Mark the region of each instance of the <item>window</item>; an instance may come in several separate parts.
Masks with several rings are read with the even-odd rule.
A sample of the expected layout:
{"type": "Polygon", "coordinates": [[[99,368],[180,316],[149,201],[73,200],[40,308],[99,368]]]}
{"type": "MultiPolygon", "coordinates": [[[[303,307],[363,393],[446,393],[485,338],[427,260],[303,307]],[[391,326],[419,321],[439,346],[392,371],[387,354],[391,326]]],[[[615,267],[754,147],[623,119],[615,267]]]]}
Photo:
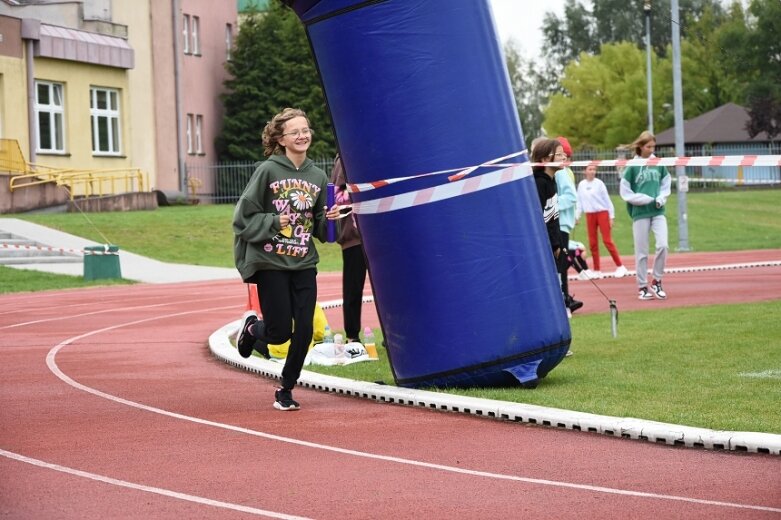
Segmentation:
{"type": "Polygon", "coordinates": [[[183,17],[183,26],[182,30],[183,42],[183,50],[184,54],[191,54],[189,41],[190,23],[190,16],[186,14],[183,17]]]}
{"type": "Polygon", "coordinates": [[[64,123],[63,84],[40,81],[36,81],[36,88],[35,111],[38,124],[38,152],[47,152],[64,153],[64,123]]]}
{"type": "Polygon", "coordinates": [[[196,115],[195,124],[195,150],[197,154],[203,154],[202,138],[203,116],[201,115],[196,115]]]}
{"type": "Polygon", "coordinates": [[[90,107],[92,131],[92,150],[94,154],[110,154],[115,155],[120,154],[120,125],[119,94],[118,90],[95,87],[91,87],[90,92],[90,107]]]}
{"type": "Polygon", "coordinates": [[[186,123],[186,132],[187,154],[193,154],[193,118],[194,120],[193,114],[187,114],[186,123]]]}
{"type": "Polygon", "coordinates": [[[233,43],[232,24],[226,24],[225,34],[226,56],[226,60],[229,61],[231,60],[232,47],[233,43]]]}
{"type": "Polygon", "coordinates": [[[200,48],[199,30],[200,28],[199,17],[195,16],[192,16],[191,21],[191,50],[194,55],[201,55],[200,48]]]}

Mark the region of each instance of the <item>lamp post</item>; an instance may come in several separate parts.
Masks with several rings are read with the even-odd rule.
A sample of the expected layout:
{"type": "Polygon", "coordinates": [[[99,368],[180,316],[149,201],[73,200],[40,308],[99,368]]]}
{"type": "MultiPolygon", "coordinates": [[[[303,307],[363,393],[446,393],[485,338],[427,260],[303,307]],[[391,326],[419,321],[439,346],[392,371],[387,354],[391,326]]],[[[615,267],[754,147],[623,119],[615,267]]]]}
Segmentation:
{"type": "Polygon", "coordinates": [[[648,121],[648,131],[653,134],[654,130],[653,121],[653,106],[652,83],[651,56],[651,0],[646,0],[643,7],[645,15],[646,37],[646,58],[647,80],[647,99],[648,121]]]}
{"type": "MultiPolygon", "coordinates": [[[[677,157],[685,156],[682,90],[679,18],[678,0],[671,0],[672,41],[673,67],[674,120],[675,136],[675,152],[677,157]]],[[[688,180],[683,166],[675,166],[677,184],[679,251],[689,251],[687,202],[688,180]]]]}

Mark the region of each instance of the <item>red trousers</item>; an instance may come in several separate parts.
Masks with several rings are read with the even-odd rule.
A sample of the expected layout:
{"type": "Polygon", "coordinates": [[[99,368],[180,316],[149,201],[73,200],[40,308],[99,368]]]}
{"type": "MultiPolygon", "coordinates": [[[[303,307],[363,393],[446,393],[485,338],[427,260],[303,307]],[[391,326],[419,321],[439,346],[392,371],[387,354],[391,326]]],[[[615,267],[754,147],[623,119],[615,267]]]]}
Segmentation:
{"type": "Polygon", "coordinates": [[[598,238],[598,230],[602,235],[602,239],[605,246],[609,252],[617,268],[622,265],[619,253],[612,239],[609,214],[606,210],[593,213],[586,213],[589,246],[592,257],[592,265],[594,270],[600,271],[600,258],[598,238]]]}

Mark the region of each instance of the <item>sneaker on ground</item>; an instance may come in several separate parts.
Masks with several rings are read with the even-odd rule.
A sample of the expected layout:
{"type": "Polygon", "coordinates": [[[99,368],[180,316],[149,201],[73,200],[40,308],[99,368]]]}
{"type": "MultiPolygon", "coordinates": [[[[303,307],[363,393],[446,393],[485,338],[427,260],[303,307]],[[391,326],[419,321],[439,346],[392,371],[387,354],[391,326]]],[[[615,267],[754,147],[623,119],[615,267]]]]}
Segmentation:
{"type": "Polygon", "coordinates": [[[628,271],[624,265],[620,265],[616,270],[614,274],[615,279],[616,278],[621,278],[627,275],[628,271]]]}
{"type": "Polygon", "coordinates": [[[656,280],[652,282],[651,288],[655,296],[659,299],[666,299],[667,295],[663,289],[660,280],[656,280]]]}
{"type": "Polygon", "coordinates": [[[568,350],[565,355],[565,357],[569,357],[573,355],[574,354],[572,350],[568,350]]]}
{"type": "Polygon", "coordinates": [[[641,300],[649,300],[653,299],[653,297],[649,291],[647,287],[643,287],[639,289],[638,299],[641,300]]]}
{"type": "Polygon", "coordinates": [[[584,281],[589,279],[589,275],[587,270],[583,270],[578,273],[577,278],[580,280],[584,280],[584,281]]]}
{"type": "Polygon", "coordinates": [[[275,400],[274,407],[279,410],[284,411],[288,411],[297,410],[301,409],[299,403],[292,398],[292,391],[282,388],[280,388],[275,391],[275,400]]]}
{"type": "Polygon", "coordinates": [[[603,275],[601,271],[590,270],[589,269],[588,274],[591,279],[599,279],[603,278],[603,275]]]}
{"type": "Polygon", "coordinates": [[[243,358],[248,358],[251,356],[255,339],[251,334],[248,329],[258,321],[257,312],[250,310],[243,315],[241,327],[238,332],[236,342],[238,351],[243,358]]]}

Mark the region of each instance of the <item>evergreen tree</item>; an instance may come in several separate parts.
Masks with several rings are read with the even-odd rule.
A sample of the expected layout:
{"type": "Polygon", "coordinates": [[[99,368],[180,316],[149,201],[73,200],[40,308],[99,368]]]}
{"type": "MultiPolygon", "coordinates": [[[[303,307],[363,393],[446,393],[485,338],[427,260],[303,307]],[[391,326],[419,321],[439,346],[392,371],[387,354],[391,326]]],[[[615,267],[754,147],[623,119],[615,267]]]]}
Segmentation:
{"type": "Polygon", "coordinates": [[[227,69],[231,77],[225,83],[227,93],[223,97],[225,113],[222,132],[216,143],[220,160],[260,160],[264,158],[260,132],[273,115],[286,107],[300,108],[305,111],[316,134],[308,154],[311,158],[333,157],[335,150],[332,128],[320,82],[303,25],[293,11],[283,5],[277,0],[271,0],[267,13],[253,12],[242,22],[227,69]]]}

